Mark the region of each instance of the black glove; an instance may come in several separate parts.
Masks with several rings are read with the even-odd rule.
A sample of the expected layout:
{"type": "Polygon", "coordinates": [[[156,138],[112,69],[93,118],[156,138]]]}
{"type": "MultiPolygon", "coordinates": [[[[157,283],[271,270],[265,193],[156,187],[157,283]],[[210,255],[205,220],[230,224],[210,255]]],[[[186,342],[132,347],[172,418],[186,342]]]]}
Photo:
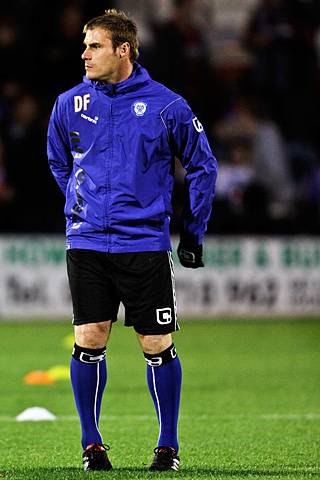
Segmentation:
{"type": "Polygon", "coordinates": [[[180,242],[178,247],[177,252],[181,265],[187,268],[192,268],[194,269],[200,267],[204,267],[203,259],[202,257],[203,253],[203,249],[202,245],[188,245],[180,242]]]}

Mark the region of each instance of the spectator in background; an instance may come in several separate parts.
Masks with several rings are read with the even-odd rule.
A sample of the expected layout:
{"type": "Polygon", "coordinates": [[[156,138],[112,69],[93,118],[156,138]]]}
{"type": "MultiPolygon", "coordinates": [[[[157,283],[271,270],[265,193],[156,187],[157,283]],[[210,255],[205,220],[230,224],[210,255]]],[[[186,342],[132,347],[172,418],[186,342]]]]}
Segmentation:
{"type": "Polygon", "coordinates": [[[139,29],[139,52],[140,50],[139,61],[146,67],[153,63],[154,37],[154,33],[152,27],[153,23],[159,23],[164,16],[163,9],[170,8],[170,2],[166,0],[165,2],[157,0],[116,0],[115,3],[116,7],[123,11],[129,12],[132,15],[134,15],[135,21],[139,29]]]}
{"type": "Polygon", "coordinates": [[[253,158],[252,145],[250,140],[234,138],[225,148],[226,156],[219,169],[219,178],[217,183],[216,196],[219,198],[227,201],[230,209],[236,212],[243,210],[243,200],[244,192],[252,182],[254,178],[253,158]]]}
{"type": "Polygon", "coordinates": [[[293,176],[296,194],[295,199],[296,218],[295,227],[295,232],[299,233],[320,234],[320,212],[319,208],[320,204],[320,168],[319,151],[313,145],[302,142],[290,142],[288,146],[289,155],[293,172],[293,176]]]}
{"type": "Polygon", "coordinates": [[[250,80],[250,84],[255,90],[260,95],[267,101],[271,109],[271,114],[278,119],[280,114],[278,110],[279,104],[282,108],[282,98],[289,86],[290,80],[289,72],[290,72],[289,62],[291,57],[291,42],[293,31],[289,21],[283,0],[260,0],[251,15],[247,26],[243,35],[243,45],[252,53],[254,61],[250,80]]]}
{"type": "Polygon", "coordinates": [[[203,118],[209,120],[216,110],[215,103],[219,97],[219,91],[211,70],[209,48],[199,17],[198,0],[175,0],[172,15],[167,21],[154,26],[155,45],[154,54],[155,61],[151,68],[154,78],[161,82],[166,84],[172,89],[186,98],[196,113],[203,118]]]}
{"type": "Polygon", "coordinates": [[[320,4],[319,0],[284,0],[290,24],[293,32],[291,44],[290,69],[289,75],[290,81],[290,88],[285,93],[285,108],[288,136],[290,140],[297,139],[298,141],[314,143],[318,141],[319,133],[319,85],[317,69],[316,34],[320,24],[320,4]]]}
{"type": "Polygon", "coordinates": [[[9,79],[21,79],[22,72],[26,70],[26,57],[20,54],[23,50],[23,46],[19,37],[18,30],[18,26],[16,21],[8,16],[0,16],[0,52],[2,65],[1,70],[0,84],[2,85],[9,79]]]}
{"type": "Polygon", "coordinates": [[[0,232],[6,231],[8,223],[9,218],[9,213],[8,206],[13,199],[14,195],[14,191],[7,182],[7,175],[5,163],[3,143],[0,138],[0,232]]]}
{"type": "Polygon", "coordinates": [[[252,13],[242,39],[244,46],[253,54],[254,62],[249,83],[256,93],[268,103],[272,117],[280,126],[286,137],[298,136],[311,137],[317,135],[315,124],[318,109],[314,100],[316,96],[316,70],[317,62],[315,42],[316,29],[319,24],[319,3],[312,0],[260,0],[252,13]]]}
{"type": "MultiPolygon", "coordinates": [[[[220,169],[220,180],[224,178],[224,169],[226,178],[233,178],[229,186],[234,182],[240,182],[242,192],[240,197],[242,209],[253,210],[248,212],[246,228],[259,230],[270,224],[270,220],[280,221],[289,218],[292,214],[291,209],[293,197],[293,183],[284,141],[280,132],[275,123],[268,117],[259,101],[240,97],[235,102],[231,111],[214,127],[214,134],[223,147],[232,145],[227,158],[227,164],[220,169]],[[260,215],[255,217],[259,224],[254,224],[253,214],[260,203],[260,215]],[[250,145],[250,155],[245,155],[244,145],[250,145]],[[255,203],[250,200],[254,194],[257,198],[255,203]],[[260,223],[262,212],[264,212],[264,222],[260,223]]],[[[219,195],[219,180],[217,192],[219,195]]]]}
{"type": "Polygon", "coordinates": [[[79,72],[81,64],[82,43],[78,40],[82,33],[83,13],[79,5],[71,3],[72,4],[65,4],[57,18],[57,28],[52,31],[47,37],[47,43],[44,47],[43,57],[45,64],[45,71],[50,72],[50,76],[48,82],[56,92],[66,89],[73,85],[75,80],[80,80],[81,74],[75,79],[75,72],[79,72]]]}
{"type": "Polygon", "coordinates": [[[275,219],[285,218],[291,215],[292,202],[294,197],[293,182],[291,169],[284,139],[277,125],[269,118],[261,105],[257,104],[253,108],[249,106],[248,111],[256,121],[256,128],[254,138],[254,157],[255,179],[257,183],[264,186],[269,196],[269,212],[271,217],[275,219]]]}
{"type": "Polygon", "coordinates": [[[3,131],[8,120],[11,114],[11,110],[16,100],[22,93],[23,88],[21,82],[15,79],[9,77],[1,83],[0,88],[0,125],[1,131],[3,131]]]}
{"type": "Polygon", "coordinates": [[[36,175],[41,177],[37,167],[41,167],[41,163],[35,158],[38,151],[37,145],[41,139],[39,127],[37,123],[39,110],[37,100],[31,95],[22,92],[22,95],[15,99],[11,107],[11,115],[3,130],[3,137],[7,160],[7,168],[8,178],[10,182],[14,187],[16,193],[13,205],[13,212],[10,226],[14,229],[21,229],[24,231],[33,230],[36,224],[39,220],[37,213],[41,204],[38,200],[39,199],[34,179],[36,175]]]}
{"type": "MultiPolygon", "coordinates": [[[[3,142],[6,158],[7,180],[14,189],[14,200],[10,205],[10,221],[6,227],[11,231],[21,231],[25,232],[34,231],[47,232],[54,231],[59,221],[55,212],[56,204],[62,205],[55,190],[53,182],[48,183],[43,181],[48,170],[47,166],[44,161],[46,136],[41,122],[39,101],[32,94],[23,92],[13,102],[11,109],[11,115],[3,126],[3,142]]],[[[63,221],[61,216],[61,227],[63,227],[63,221]]]]}
{"type": "Polygon", "coordinates": [[[233,139],[225,142],[222,151],[216,190],[215,213],[215,222],[218,222],[217,229],[229,233],[235,234],[241,232],[243,228],[247,229],[248,225],[244,225],[244,201],[246,192],[253,182],[254,176],[254,171],[252,163],[252,144],[250,139],[233,137],[233,139]]]}
{"type": "MultiPolygon", "coordinates": [[[[140,57],[141,62],[146,66],[153,69],[154,60],[153,51],[155,47],[155,32],[172,21],[181,4],[190,5],[189,16],[192,16],[192,22],[193,26],[200,30],[206,52],[211,51],[212,33],[214,22],[214,14],[215,6],[213,0],[196,0],[192,2],[169,0],[115,0],[114,3],[117,7],[134,15],[136,23],[139,27],[140,57]]],[[[164,64],[161,68],[165,68],[164,64]]]]}

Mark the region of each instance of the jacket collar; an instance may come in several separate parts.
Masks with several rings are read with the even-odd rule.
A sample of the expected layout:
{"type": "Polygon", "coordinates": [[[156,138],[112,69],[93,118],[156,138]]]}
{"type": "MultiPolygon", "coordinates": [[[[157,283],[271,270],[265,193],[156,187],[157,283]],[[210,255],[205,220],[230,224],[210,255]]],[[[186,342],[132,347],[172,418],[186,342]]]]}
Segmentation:
{"type": "Polygon", "coordinates": [[[136,61],[133,66],[133,70],[129,78],[123,81],[116,84],[108,84],[103,82],[90,80],[83,76],[83,82],[88,84],[95,89],[103,91],[107,96],[113,96],[119,94],[123,94],[128,92],[133,91],[139,88],[150,81],[150,77],[147,71],[139,64],[136,61]]]}

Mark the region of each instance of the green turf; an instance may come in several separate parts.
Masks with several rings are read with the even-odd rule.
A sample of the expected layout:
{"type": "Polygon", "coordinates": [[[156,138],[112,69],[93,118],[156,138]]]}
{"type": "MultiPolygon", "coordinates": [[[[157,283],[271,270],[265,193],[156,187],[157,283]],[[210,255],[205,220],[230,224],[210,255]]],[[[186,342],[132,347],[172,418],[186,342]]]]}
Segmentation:
{"type": "Polygon", "coordinates": [[[314,320],[294,321],[234,321],[216,322],[204,321],[182,322],[182,329],[174,338],[183,366],[183,389],[180,426],[181,470],[177,473],[154,474],[147,470],[158,435],[158,429],[145,380],[145,363],[131,329],[123,328],[120,323],[113,328],[108,355],[109,380],[102,410],[101,429],[105,442],[111,445],[110,457],[114,467],[112,472],[83,474],[80,463],[81,451],[79,440],[80,432],[69,382],[32,386],[23,384],[23,376],[31,370],[45,370],[55,365],[68,365],[70,352],[63,346],[63,337],[71,332],[71,326],[64,322],[12,323],[0,322],[1,347],[0,352],[0,389],[1,401],[0,424],[0,479],[42,480],[59,479],[148,479],[157,478],[176,479],[245,479],[249,478],[270,479],[291,479],[320,478],[320,322],[314,320]],[[59,416],[56,422],[16,422],[13,417],[29,406],[43,406],[59,416]]]}

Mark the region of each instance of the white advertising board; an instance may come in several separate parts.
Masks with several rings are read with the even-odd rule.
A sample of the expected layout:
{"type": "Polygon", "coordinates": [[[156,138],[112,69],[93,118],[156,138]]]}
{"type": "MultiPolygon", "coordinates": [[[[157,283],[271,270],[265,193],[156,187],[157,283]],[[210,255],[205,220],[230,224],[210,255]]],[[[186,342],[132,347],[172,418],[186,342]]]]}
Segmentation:
{"type": "Polygon", "coordinates": [[[0,237],[0,317],[9,318],[22,318],[71,316],[71,302],[66,272],[65,255],[65,243],[63,237],[57,236],[19,236],[15,237],[0,237]]]}
{"type": "MultiPolygon", "coordinates": [[[[175,252],[176,243],[174,240],[174,253],[178,307],[179,314],[184,317],[201,315],[213,317],[227,315],[297,315],[312,314],[317,315],[320,311],[320,238],[294,238],[272,239],[270,238],[206,238],[204,256],[206,268],[191,270],[180,267],[175,252]]],[[[0,318],[40,318],[72,317],[72,310],[66,272],[64,239],[59,236],[21,236],[17,237],[0,237],[0,318]]]]}

